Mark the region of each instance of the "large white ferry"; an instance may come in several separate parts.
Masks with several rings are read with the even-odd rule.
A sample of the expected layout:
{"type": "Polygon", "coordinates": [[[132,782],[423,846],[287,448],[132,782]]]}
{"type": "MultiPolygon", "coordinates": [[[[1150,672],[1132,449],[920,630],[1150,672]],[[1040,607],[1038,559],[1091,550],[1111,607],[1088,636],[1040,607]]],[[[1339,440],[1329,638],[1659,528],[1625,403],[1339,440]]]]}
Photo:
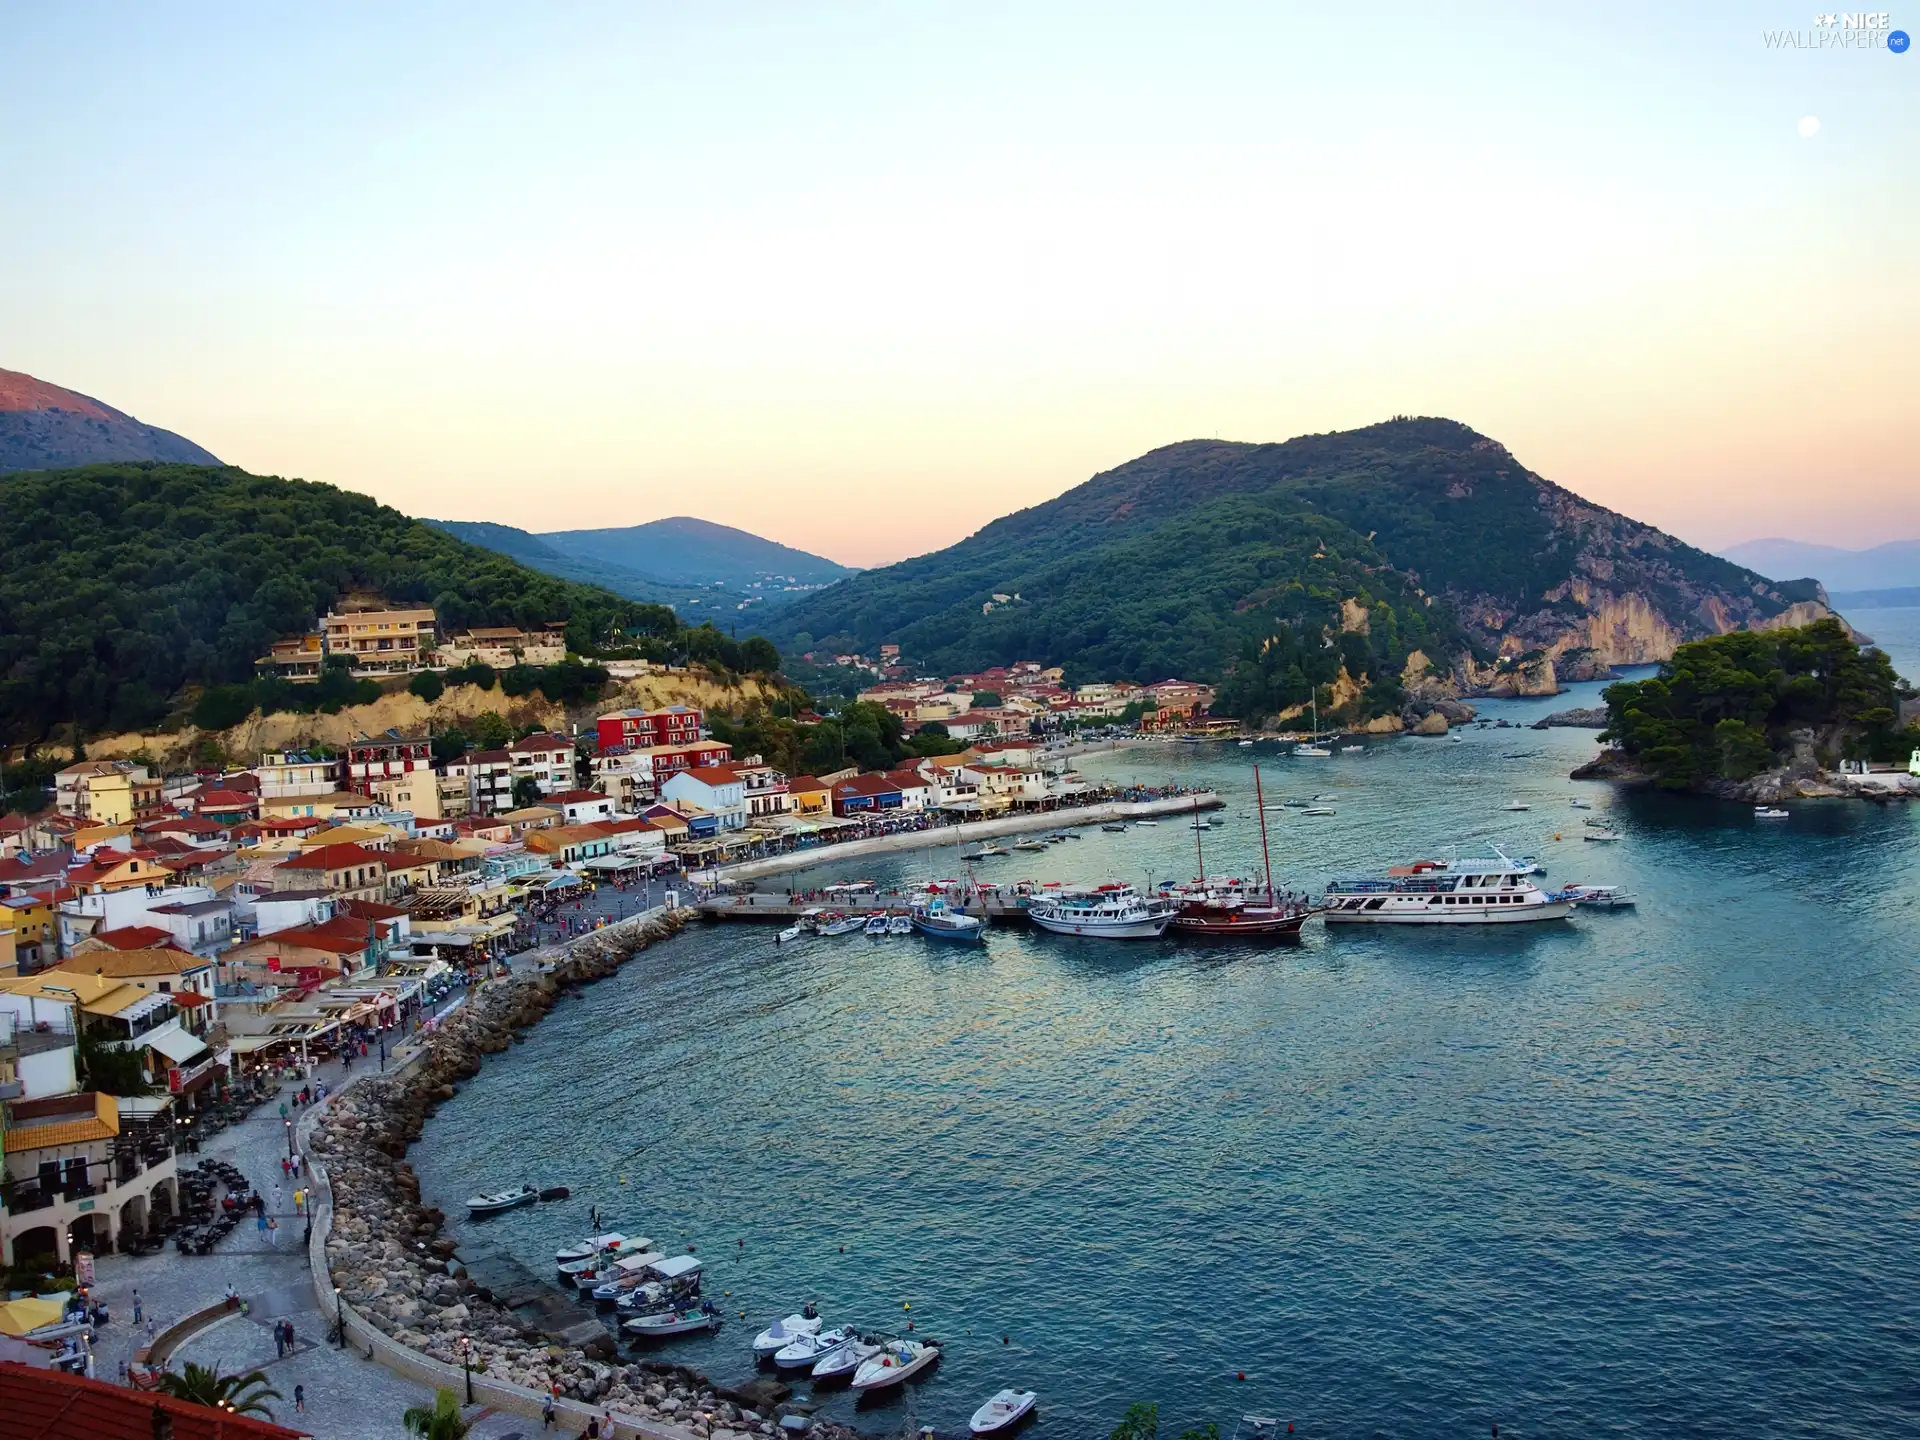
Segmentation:
{"type": "Polygon", "coordinates": [[[1502,924],[1562,919],[1572,913],[1575,901],[1568,895],[1543,891],[1531,878],[1534,862],[1515,862],[1496,849],[1495,858],[1420,862],[1390,869],[1385,876],[1340,878],[1328,883],[1322,913],[1325,923],[1441,924],[1502,924]]]}
{"type": "Polygon", "coordinates": [[[1132,885],[1114,882],[1087,889],[1069,889],[1033,899],[1027,907],[1027,915],[1036,926],[1055,933],[1098,938],[1133,939],[1158,938],[1167,929],[1179,906],[1165,898],[1144,898],[1132,885]]]}

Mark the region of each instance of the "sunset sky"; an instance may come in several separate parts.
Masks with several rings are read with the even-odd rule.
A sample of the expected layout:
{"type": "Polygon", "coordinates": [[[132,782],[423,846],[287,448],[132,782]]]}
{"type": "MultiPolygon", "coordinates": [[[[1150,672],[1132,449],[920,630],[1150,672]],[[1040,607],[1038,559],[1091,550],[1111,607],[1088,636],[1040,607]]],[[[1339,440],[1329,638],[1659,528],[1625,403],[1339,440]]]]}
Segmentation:
{"type": "Polygon", "coordinates": [[[1198,436],[1270,441],[1409,413],[1449,415],[1497,438],[1540,474],[1708,547],[1771,534],[1859,546],[1920,533],[1920,55],[1767,47],[1764,30],[1815,31],[1801,0],[1734,5],[800,4],[329,7],[1,3],[0,364],[91,394],[250,468],[363,489],[414,514],[505,521],[537,532],[693,513],[862,565],[936,548],[1157,445],[1198,436]]]}

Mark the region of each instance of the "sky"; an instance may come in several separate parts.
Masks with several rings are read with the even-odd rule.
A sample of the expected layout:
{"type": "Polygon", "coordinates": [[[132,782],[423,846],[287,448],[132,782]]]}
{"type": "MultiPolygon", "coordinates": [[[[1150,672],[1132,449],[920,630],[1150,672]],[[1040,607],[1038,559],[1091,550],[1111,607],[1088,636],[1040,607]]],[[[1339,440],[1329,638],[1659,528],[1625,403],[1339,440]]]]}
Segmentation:
{"type": "MultiPolygon", "coordinates": [[[[1820,32],[1803,0],[1724,5],[851,4],[50,5],[0,0],[0,364],[93,395],[249,468],[361,489],[416,515],[493,520],[541,531],[700,515],[862,566],[937,548],[1156,446],[1199,436],[1266,442],[1409,414],[1448,415],[1495,437],[1544,477],[1710,548],[1770,534],[1856,546],[1920,533],[1920,54],[1769,46],[1764,31],[1820,32]]],[[[1920,33],[1920,7],[1890,20],[1920,33]]]]}

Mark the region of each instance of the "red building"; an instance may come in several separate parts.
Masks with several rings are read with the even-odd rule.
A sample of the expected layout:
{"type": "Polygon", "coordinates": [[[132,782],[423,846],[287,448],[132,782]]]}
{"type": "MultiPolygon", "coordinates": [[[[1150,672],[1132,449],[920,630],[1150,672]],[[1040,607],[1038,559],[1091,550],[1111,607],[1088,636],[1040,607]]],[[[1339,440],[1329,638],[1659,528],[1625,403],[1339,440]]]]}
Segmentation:
{"type": "Polygon", "coordinates": [[[599,749],[604,753],[616,745],[635,749],[691,744],[699,741],[702,735],[703,713],[697,707],[673,706],[657,711],[629,710],[610,712],[599,717],[596,724],[599,749]]]}
{"type": "Polygon", "coordinates": [[[416,770],[431,768],[431,742],[425,737],[406,737],[391,729],[379,736],[360,735],[348,743],[342,776],[343,788],[359,794],[372,795],[375,781],[401,776],[416,770]]]}

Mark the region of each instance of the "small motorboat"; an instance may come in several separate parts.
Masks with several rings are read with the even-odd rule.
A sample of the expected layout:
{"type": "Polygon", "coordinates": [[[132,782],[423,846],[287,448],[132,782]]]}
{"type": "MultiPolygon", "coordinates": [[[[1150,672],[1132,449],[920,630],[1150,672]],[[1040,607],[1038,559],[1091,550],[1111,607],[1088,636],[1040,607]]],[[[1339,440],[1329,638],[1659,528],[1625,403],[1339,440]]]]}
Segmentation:
{"type": "Polygon", "coordinates": [[[1570,798],[1570,807],[1578,809],[1591,809],[1591,803],[1582,797],[1576,796],[1570,798]]]}
{"type": "Polygon", "coordinates": [[[693,1333],[718,1331],[724,1319],[710,1302],[703,1301],[698,1307],[680,1307],[649,1315],[641,1315],[625,1320],[620,1328],[639,1341],[693,1333]]]}
{"type": "Polygon", "coordinates": [[[1584,825],[1590,827],[1610,827],[1611,822],[1604,817],[1596,816],[1589,816],[1582,821],[1584,825]]]}
{"type": "Polygon", "coordinates": [[[795,924],[782,929],[777,936],[777,943],[783,944],[798,941],[806,932],[800,924],[795,924]]]}
{"type": "Polygon", "coordinates": [[[1629,908],[1635,905],[1637,897],[1619,885],[1583,885],[1570,886],[1565,893],[1577,905],[1592,908],[1629,908]]]}
{"type": "Polygon", "coordinates": [[[875,912],[868,917],[864,926],[864,932],[870,936],[885,936],[888,932],[888,916],[883,912],[875,912]]]}
{"type": "Polygon", "coordinates": [[[1193,830],[1204,830],[1210,828],[1206,820],[1196,819],[1190,823],[1193,830]]]}
{"type": "Polygon", "coordinates": [[[644,1237],[634,1238],[620,1237],[617,1243],[607,1245],[588,1258],[558,1263],[560,1275],[577,1277],[599,1270],[610,1270],[617,1261],[632,1256],[650,1252],[653,1243],[644,1237]]]}
{"type": "MultiPolygon", "coordinates": [[[[1250,739],[1243,739],[1238,742],[1239,748],[1249,748],[1253,746],[1254,741],[1250,739]]],[[[975,1433],[986,1433],[977,1431],[975,1433]]],[[[1003,1394],[1012,1392],[1002,1392],[1003,1394]]]]}
{"type": "Polygon", "coordinates": [[[822,916],[816,926],[817,933],[823,936],[838,936],[857,932],[861,930],[865,923],[861,917],[833,912],[822,916]]]}
{"type": "Polygon", "coordinates": [[[854,1374],[851,1386],[856,1390],[873,1391],[891,1387],[930,1367],[939,1360],[941,1352],[937,1345],[905,1340],[893,1340],[882,1346],[879,1353],[862,1362],[854,1374]]]}
{"type": "Polygon", "coordinates": [[[1045,840],[1037,840],[1029,839],[1015,842],[1013,849],[1029,853],[1044,852],[1047,847],[1045,840]]]}
{"type": "Polygon", "coordinates": [[[1762,820],[1782,820],[1790,818],[1790,812],[1782,808],[1763,806],[1755,806],[1754,818],[1762,820]]]}
{"type": "Polygon", "coordinates": [[[1516,799],[1508,803],[1503,809],[1510,812],[1516,812],[1529,811],[1531,808],[1530,804],[1516,799]]]}
{"type": "Polygon", "coordinates": [[[1159,824],[1158,820],[1151,818],[1141,818],[1135,821],[1135,824],[1141,826],[1155,826],[1159,824]]]}
{"type": "Polygon", "coordinates": [[[1101,829],[1106,832],[1113,833],[1124,833],[1127,827],[1122,823],[1114,822],[1102,824],[1101,829]]]}
{"type": "Polygon", "coordinates": [[[471,1196],[466,1203],[472,1217],[496,1214],[512,1208],[536,1202],[539,1198],[538,1187],[524,1184],[516,1188],[471,1196]]]}
{"type": "Polygon", "coordinates": [[[1297,744],[1290,753],[1296,758],[1330,758],[1333,753],[1331,749],[1315,744],[1297,744]]]}
{"type": "Polygon", "coordinates": [[[1618,832],[1608,828],[1601,827],[1586,830],[1582,837],[1583,841],[1595,843],[1609,843],[1619,841],[1622,837],[1618,832]]]}
{"type": "MultiPolygon", "coordinates": [[[[652,1265],[667,1258],[662,1252],[648,1251],[621,1259],[599,1272],[598,1283],[591,1287],[591,1298],[599,1305],[616,1305],[623,1297],[653,1280],[652,1265]]],[[[587,1289],[582,1282],[582,1277],[576,1276],[576,1283],[587,1289]]]]}
{"type": "Polygon", "coordinates": [[[998,1392],[975,1411],[970,1423],[971,1433],[975,1435],[1001,1434],[1012,1429],[1033,1410],[1037,1402],[1037,1393],[1032,1391],[1020,1392],[1010,1389],[1004,1389],[998,1392]]]}
{"type": "Polygon", "coordinates": [[[1351,753],[1364,750],[1366,747],[1362,744],[1353,744],[1340,747],[1342,753],[1351,753]]]}
{"type": "Polygon", "coordinates": [[[1302,815],[1317,817],[1333,816],[1337,813],[1333,807],[1324,805],[1311,805],[1302,810],[1302,815]]]}
{"type": "Polygon", "coordinates": [[[1281,808],[1290,809],[1304,809],[1309,805],[1310,801],[1302,799],[1285,799],[1281,804],[1281,808]]]}
{"type": "Polygon", "coordinates": [[[594,1259],[602,1250],[614,1248],[624,1243],[627,1237],[617,1232],[589,1236],[556,1251],[556,1263],[562,1267],[574,1261],[594,1259]]]}
{"type": "Polygon", "coordinates": [[[866,1361],[880,1352],[881,1344],[855,1339],[818,1361],[811,1372],[815,1382],[828,1382],[849,1377],[866,1361]]]}
{"type": "Polygon", "coordinates": [[[812,1369],[845,1347],[858,1341],[859,1337],[856,1327],[845,1326],[813,1334],[798,1335],[772,1355],[777,1369],[812,1369]]]}
{"type": "Polygon", "coordinates": [[[892,913],[888,918],[888,934],[892,936],[909,935],[913,933],[913,926],[911,918],[907,913],[892,913]]]}
{"type": "Polygon", "coordinates": [[[754,1337],[752,1347],[757,1357],[771,1356],[801,1335],[817,1335],[822,1327],[822,1320],[813,1306],[809,1304],[803,1312],[780,1319],[754,1337]]]}

